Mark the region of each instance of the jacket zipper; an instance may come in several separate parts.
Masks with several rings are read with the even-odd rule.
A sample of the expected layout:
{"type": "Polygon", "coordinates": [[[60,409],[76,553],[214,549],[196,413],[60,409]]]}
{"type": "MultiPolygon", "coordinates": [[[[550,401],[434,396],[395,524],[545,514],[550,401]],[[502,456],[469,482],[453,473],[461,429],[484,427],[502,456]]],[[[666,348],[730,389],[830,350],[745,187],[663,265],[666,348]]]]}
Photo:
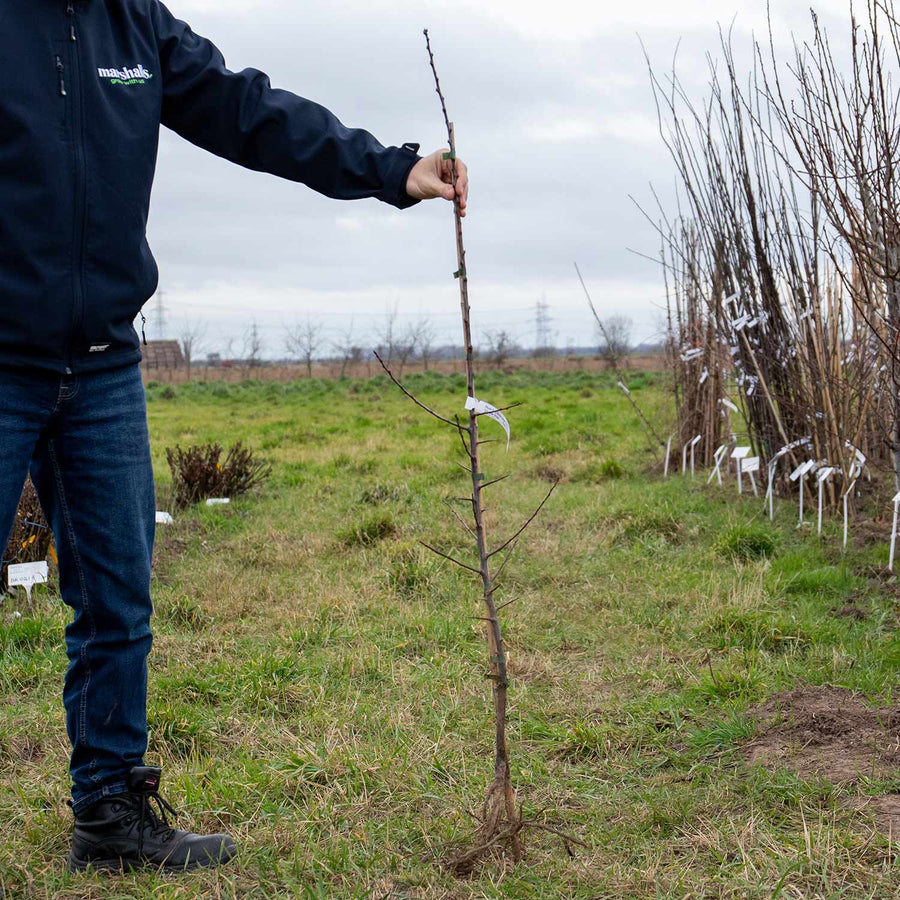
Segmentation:
{"type": "MultiPolygon", "coordinates": [[[[83,322],[84,310],[84,268],[86,225],[86,187],[84,137],[84,122],[81,74],[77,46],[76,14],[73,0],[67,0],[66,14],[69,21],[69,57],[72,64],[72,77],[70,81],[76,88],[72,101],[73,119],[72,139],[73,143],[75,193],[73,235],[74,268],[73,273],[73,305],[69,343],[67,351],[67,370],[70,374],[73,369],[73,344],[83,322]]],[[[61,89],[65,93],[65,84],[61,83],[61,89]]]]}
{"type": "Polygon", "coordinates": [[[66,97],[67,93],[65,83],[64,65],[59,54],[55,57],[58,80],[59,93],[61,97],[66,97]]]}

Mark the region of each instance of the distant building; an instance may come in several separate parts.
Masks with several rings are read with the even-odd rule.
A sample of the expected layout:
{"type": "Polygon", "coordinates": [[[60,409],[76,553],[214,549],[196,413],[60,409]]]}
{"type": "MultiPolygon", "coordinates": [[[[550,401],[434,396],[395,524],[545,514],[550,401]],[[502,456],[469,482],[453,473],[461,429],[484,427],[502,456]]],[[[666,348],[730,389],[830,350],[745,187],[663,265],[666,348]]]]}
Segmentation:
{"type": "Polygon", "coordinates": [[[142,368],[149,371],[179,369],[186,368],[186,362],[178,341],[172,340],[151,340],[142,348],[143,354],[142,368]]]}

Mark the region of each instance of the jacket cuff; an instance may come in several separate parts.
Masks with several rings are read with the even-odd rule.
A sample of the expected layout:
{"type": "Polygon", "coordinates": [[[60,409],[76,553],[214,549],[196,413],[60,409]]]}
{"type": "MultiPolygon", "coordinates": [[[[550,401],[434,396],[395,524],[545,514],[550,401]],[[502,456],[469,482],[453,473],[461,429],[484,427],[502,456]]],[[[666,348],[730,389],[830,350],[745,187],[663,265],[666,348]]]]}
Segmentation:
{"type": "Polygon", "coordinates": [[[384,186],[377,198],[399,209],[406,209],[422,201],[407,195],[405,188],[409,174],[414,166],[421,158],[418,154],[419,144],[407,143],[400,147],[387,148],[392,158],[388,164],[384,180],[384,186]]]}

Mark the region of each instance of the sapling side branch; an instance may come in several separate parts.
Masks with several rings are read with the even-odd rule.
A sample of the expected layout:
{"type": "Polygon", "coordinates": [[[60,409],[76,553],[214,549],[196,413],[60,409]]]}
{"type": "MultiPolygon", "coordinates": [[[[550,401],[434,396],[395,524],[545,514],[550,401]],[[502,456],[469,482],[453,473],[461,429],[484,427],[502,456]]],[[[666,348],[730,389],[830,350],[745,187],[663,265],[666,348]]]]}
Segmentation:
{"type": "Polygon", "coordinates": [[[382,359],[377,351],[373,351],[376,358],[386,373],[396,386],[411,400],[418,406],[435,418],[457,429],[464,430],[463,426],[439,414],[420,401],[405,388],[394,375],[382,359]]]}
{"type": "Polygon", "coordinates": [[[507,550],[507,553],[493,576],[495,589],[498,583],[501,573],[514,552],[517,545],[517,542],[510,544],[507,550]]]}
{"type": "Polygon", "coordinates": [[[462,568],[472,572],[477,575],[482,575],[482,571],[458,560],[451,556],[446,554],[427,543],[423,541],[419,541],[422,545],[433,552],[437,555],[453,563],[462,568]]]}
{"type": "Polygon", "coordinates": [[[553,483],[547,494],[538,507],[515,534],[497,548],[488,554],[489,559],[506,548],[520,536],[531,524],[547,502],[559,483],[558,481],[553,483]]]}
{"type": "Polygon", "coordinates": [[[477,538],[476,534],[463,518],[452,506],[445,498],[442,501],[457,519],[470,536],[477,538]]]}
{"type": "Polygon", "coordinates": [[[498,412],[504,412],[518,407],[523,405],[523,401],[518,401],[506,406],[492,409],[492,410],[484,412],[475,412],[475,416],[489,416],[493,413],[498,412]]]}
{"type": "Polygon", "coordinates": [[[498,606],[497,609],[498,612],[502,610],[516,602],[522,598],[520,597],[515,597],[511,599],[498,606]]]}
{"type": "Polygon", "coordinates": [[[464,454],[469,457],[469,448],[466,442],[465,434],[466,430],[464,426],[462,426],[457,415],[455,414],[454,419],[458,434],[462,443],[464,454]]]}

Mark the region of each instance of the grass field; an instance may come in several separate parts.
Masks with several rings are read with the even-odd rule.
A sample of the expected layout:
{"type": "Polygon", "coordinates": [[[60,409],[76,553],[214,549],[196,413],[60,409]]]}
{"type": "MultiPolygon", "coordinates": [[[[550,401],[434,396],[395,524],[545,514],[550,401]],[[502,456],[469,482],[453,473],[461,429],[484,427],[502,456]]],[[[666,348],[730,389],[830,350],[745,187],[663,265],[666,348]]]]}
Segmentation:
{"type": "MultiPolygon", "coordinates": [[[[66,744],[61,706],[66,610],[45,591],[29,609],[6,600],[0,608],[0,896],[71,898],[217,897],[378,898],[884,898],[900,896],[900,870],[884,824],[900,786],[898,590],[885,577],[887,523],[860,522],[849,552],[841,554],[838,519],[829,520],[825,540],[795,526],[796,504],[781,500],[773,526],[758,501],[677,477],[664,482],[628,404],[607,375],[527,372],[481,378],[478,395],[500,406],[518,400],[509,454],[499,442],[486,448],[487,475],[514,474],[492,490],[489,526],[497,538],[510,534],[558,478],[561,485],[513,559],[502,600],[520,598],[504,612],[512,673],[510,728],[513,776],[528,815],[571,832],[588,845],[569,854],[558,836],[537,830],[526,834],[527,859],[515,868],[499,857],[460,881],[439,863],[474,831],[473,818],[491,774],[491,715],[477,586],[417,544],[420,539],[466,555],[469,542],[440,499],[466,493],[455,436],[415,408],[386,381],[149,385],[149,415],[161,499],[166,493],[165,446],[241,439],[274,463],[274,473],[259,494],[223,507],[193,509],[159,532],[155,578],[156,638],[151,662],[149,762],[164,766],[164,795],[202,828],[232,830],[242,847],[239,859],[219,872],[175,877],[66,875],[63,869],[72,817],[67,809],[66,744]],[[790,689],[826,702],[810,721],[831,723],[810,737],[773,726],[754,709],[790,689]],[[830,751],[829,735],[858,750],[866,768],[837,779],[810,762],[810,747],[830,751]],[[861,729],[871,703],[888,710],[861,729]]],[[[461,412],[466,390],[457,376],[415,375],[409,384],[440,412],[461,412]]],[[[662,431],[672,419],[663,376],[640,374],[631,379],[636,398],[662,431]]]]}

